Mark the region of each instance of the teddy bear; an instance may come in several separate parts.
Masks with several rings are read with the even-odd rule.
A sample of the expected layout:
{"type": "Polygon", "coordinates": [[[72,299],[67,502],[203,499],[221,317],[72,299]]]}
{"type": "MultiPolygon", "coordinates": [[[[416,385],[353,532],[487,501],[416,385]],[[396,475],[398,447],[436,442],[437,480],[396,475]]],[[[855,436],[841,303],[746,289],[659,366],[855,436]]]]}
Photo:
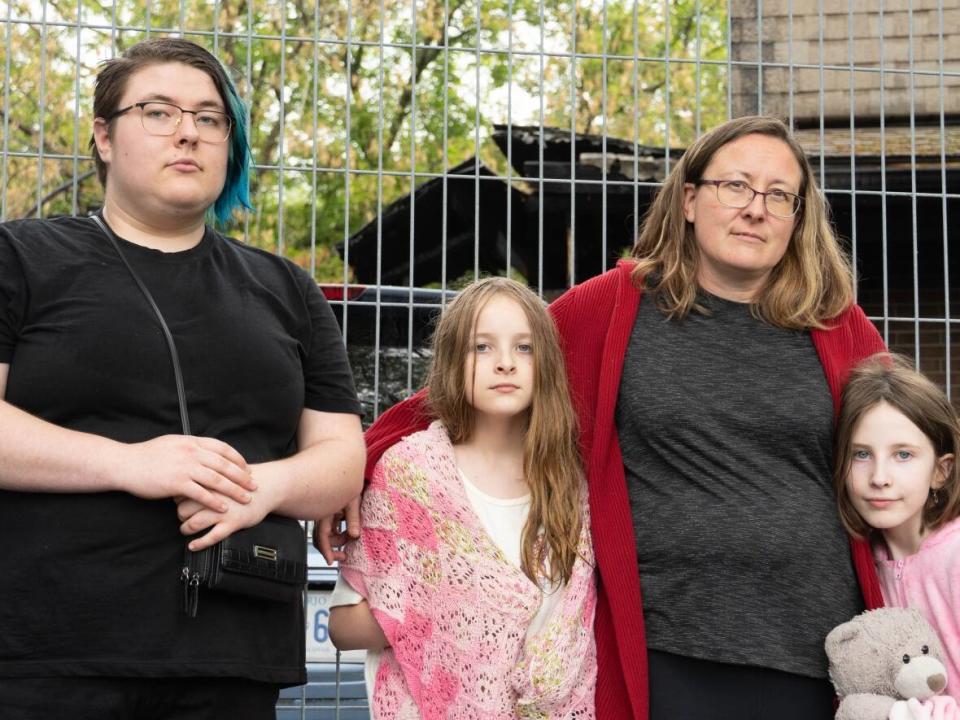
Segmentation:
{"type": "Polygon", "coordinates": [[[840,700],[835,720],[960,720],[960,708],[952,697],[938,695],[946,687],[947,679],[942,646],[934,630],[917,610],[904,608],[884,608],[865,612],[833,629],[826,637],[825,647],[829,662],[829,673],[840,700]]]}

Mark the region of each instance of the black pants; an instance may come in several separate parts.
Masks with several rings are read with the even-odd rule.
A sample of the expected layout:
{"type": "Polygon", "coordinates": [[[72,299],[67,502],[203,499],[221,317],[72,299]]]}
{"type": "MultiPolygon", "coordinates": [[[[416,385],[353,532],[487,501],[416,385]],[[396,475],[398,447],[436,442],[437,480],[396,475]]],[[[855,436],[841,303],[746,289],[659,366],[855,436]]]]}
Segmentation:
{"type": "Polygon", "coordinates": [[[55,677],[51,678],[0,678],[0,716],[5,720],[275,720],[275,707],[279,690],[276,685],[235,678],[136,678],[55,677]]]}
{"type": "Polygon", "coordinates": [[[802,676],[771,669],[712,662],[649,650],[650,720],[831,720],[834,716],[834,691],[829,681],[802,676]]]}

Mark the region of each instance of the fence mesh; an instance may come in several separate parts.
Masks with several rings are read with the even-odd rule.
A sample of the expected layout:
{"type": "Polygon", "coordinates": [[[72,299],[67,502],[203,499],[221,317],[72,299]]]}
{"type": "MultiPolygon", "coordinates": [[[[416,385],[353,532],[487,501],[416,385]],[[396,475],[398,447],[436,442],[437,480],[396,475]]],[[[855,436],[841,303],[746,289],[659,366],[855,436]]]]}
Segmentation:
{"type": "MultiPolygon", "coordinates": [[[[756,113],[778,114],[793,127],[807,150],[858,272],[858,299],[892,348],[905,353],[956,399],[960,268],[949,242],[950,229],[960,225],[960,40],[960,0],[567,0],[372,0],[231,2],[7,0],[2,7],[2,125],[0,219],[86,213],[99,206],[101,193],[89,152],[93,82],[98,62],[147,37],[175,34],[202,44],[223,60],[237,81],[247,104],[255,168],[250,181],[254,208],[227,230],[245,241],[290,257],[313,273],[336,305],[370,420],[420,383],[427,358],[423,349],[432,311],[455,288],[484,272],[522,277],[548,299],[609,266],[631,246],[638,220],[673,163],[696,135],[730,117],[756,113]]],[[[297,717],[320,717],[320,704],[301,692],[297,717]]]]}

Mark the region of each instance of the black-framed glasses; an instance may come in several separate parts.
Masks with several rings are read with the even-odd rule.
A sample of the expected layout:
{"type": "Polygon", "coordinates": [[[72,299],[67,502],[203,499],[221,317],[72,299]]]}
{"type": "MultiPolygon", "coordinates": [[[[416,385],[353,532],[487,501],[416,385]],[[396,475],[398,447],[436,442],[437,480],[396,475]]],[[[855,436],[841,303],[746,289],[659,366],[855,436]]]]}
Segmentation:
{"type": "Polygon", "coordinates": [[[171,103],[160,101],[143,101],[117,110],[104,120],[109,122],[135,108],[140,110],[141,125],[148,134],[159,136],[170,136],[177,132],[185,112],[194,115],[194,121],[199,139],[205,142],[218,143],[226,141],[232,129],[232,118],[226,113],[211,109],[188,110],[171,103]]]}
{"type": "Polygon", "coordinates": [[[702,185],[707,184],[715,186],[718,202],[726,206],[739,209],[747,207],[754,199],[758,195],[762,196],[765,208],[770,214],[783,219],[789,219],[796,214],[802,203],[802,199],[799,195],[779,189],[774,189],[766,192],[758,191],[741,180],[715,180],[699,179],[694,185],[702,185]]]}

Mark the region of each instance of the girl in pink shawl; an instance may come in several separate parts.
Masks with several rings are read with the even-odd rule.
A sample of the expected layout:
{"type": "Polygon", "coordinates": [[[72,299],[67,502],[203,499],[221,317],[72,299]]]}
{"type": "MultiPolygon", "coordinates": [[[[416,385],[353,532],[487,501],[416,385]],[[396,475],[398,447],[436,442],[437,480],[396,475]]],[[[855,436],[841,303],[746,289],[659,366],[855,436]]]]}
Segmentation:
{"type": "Polygon", "coordinates": [[[596,659],[593,626],[595,592],[587,499],[578,457],[576,424],[555,327],[538,297],[526,287],[505,278],[489,278],[470,285],[449,306],[435,329],[428,395],[434,421],[428,429],[408,436],[381,456],[362,499],[360,540],[348,545],[330,619],[331,638],[340,649],[368,649],[368,691],[375,720],[398,718],[450,719],[593,718],[596,659]]]}

